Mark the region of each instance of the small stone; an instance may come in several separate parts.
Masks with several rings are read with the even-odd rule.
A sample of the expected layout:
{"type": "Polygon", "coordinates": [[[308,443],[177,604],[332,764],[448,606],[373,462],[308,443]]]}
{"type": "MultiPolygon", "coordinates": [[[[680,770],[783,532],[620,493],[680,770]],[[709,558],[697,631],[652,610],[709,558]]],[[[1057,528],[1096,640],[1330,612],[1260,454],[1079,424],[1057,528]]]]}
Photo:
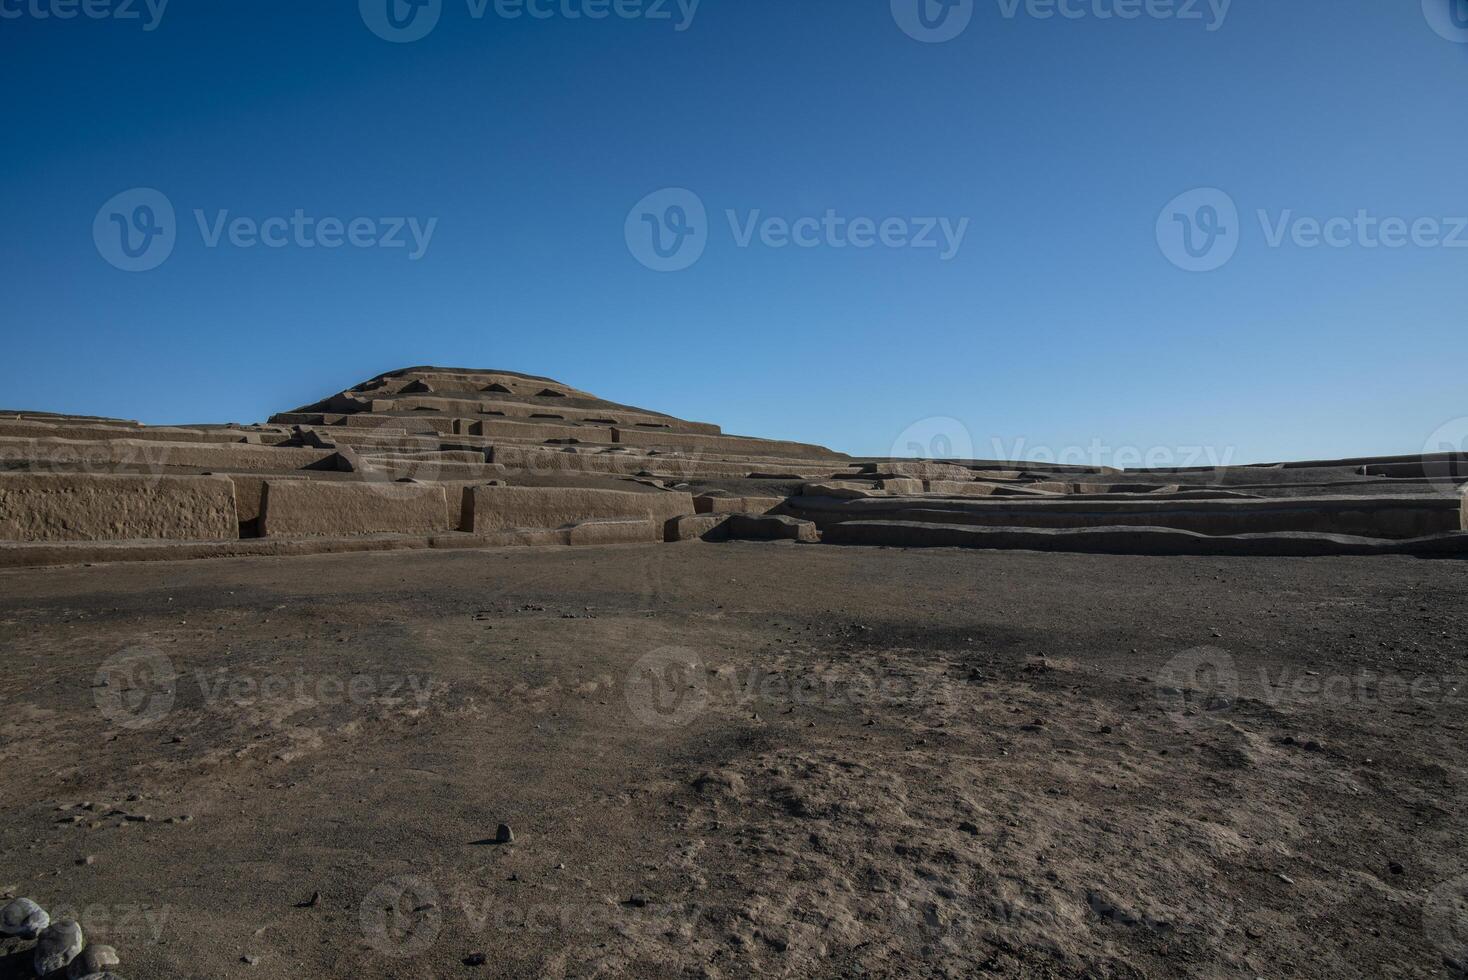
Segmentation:
{"type": "Polygon", "coordinates": [[[1398,861],[1391,861],[1389,864],[1389,869],[1392,874],[1397,875],[1403,874],[1405,869],[1398,861]]]}
{"type": "Polygon", "coordinates": [[[645,908],[649,903],[646,897],[639,895],[633,895],[624,903],[629,906],[637,908],[645,908]]]}
{"type": "Polygon", "coordinates": [[[50,925],[49,914],[29,898],[17,898],[0,910],[0,934],[19,937],[23,939],[34,939],[50,925]]]}
{"type": "Polygon", "coordinates": [[[466,956],[463,960],[464,966],[474,967],[483,966],[487,961],[487,955],[481,952],[477,952],[466,956]]]}
{"type": "Polygon", "coordinates": [[[247,965],[252,966],[257,966],[261,959],[258,956],[251,954],[243,954],[240,960],[247,965]]]}
{"type": "Polygon", "coordinates": [[[977,825],[969,821],[964,821],[959,824],[959,830],[972,835],[979,835],[979,829],[977,825]]]}
{"type": "Polygon", "coordinates": [[[94,864],[96,860],[95,855],[87,855],[77,859],[76,864],[80,866],[89,866],[94,864]]]}
{"type": "Polygon", "coordinates": [[[40,935],[34,953],[34,967],[37,975],[43,977],[64,969],[81,954],[84,946],[84,937],[80,925],[72,920],[60,920],[47,927],[40,935]]]}
{"type": "Polygon", "coordinates": [[[108,968],[120,965],[120,960],[115,949],[111,946],[91,944],[87,946],[80,955],[69,965],[67,977],[71,980],[90,980],[94,977],[106,973],[108,968]]]}
{"type": "Polygon", "coordinates": [[[497,844],[506,844],[514,842],[515,838],[512,828],[508,825],[503,823],[498,825],[495,840],[497,844]]]}

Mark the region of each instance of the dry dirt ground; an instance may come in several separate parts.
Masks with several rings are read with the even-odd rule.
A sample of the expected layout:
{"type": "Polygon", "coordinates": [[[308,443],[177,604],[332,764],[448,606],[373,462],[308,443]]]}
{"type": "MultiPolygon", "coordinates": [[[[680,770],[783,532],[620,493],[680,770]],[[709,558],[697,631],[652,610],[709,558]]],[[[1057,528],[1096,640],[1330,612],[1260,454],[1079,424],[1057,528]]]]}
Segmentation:
{"type": "MultiPolygon", "coordinates": [[[[1468,563],[1409,559],[1202,559],[695,543],[686,545],[377,554],[0,572],[0,892],[29,896],[118,948],[128,978],[596,976],[1445,977],[1468,956],[1468,743],[1468,563]]],[[[0,976],[21,976],[23,954],[10,953],[0,976]]]]}

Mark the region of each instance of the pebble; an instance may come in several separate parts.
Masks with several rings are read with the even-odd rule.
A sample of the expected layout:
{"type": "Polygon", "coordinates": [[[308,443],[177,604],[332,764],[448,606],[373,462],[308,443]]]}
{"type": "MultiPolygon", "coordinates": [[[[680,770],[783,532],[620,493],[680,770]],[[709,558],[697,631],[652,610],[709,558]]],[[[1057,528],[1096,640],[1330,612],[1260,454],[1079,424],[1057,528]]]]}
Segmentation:
{"type": "Polygon", "coordinates": [[[497,828],[495,840],[499,844],[506,844],[514,842],[515,838],[512,828],[509,825],[501,823],[497,828]]]}
{"type": "Polygon", "coordinates": [[[33,939],[50,925],[49,914],[29,898],[17,898],[0,910],[0,934],[28,939],[33,939]]]}
{"type": "Polygon", "coordinates": [[[81,954],[69,965],[67,977],[71,980],[90,980],[95,976],[105,974],[107,970],[120,964],[120,959],[115,949],[111,946],[93,944],[86,947],[81,954]]]}
{"type": "Polygon", "coordinates": [[[464,965],[472,967],[483,966],[487,961],[487,955],[481,952],[477,952],[465,957],[463,961],[464,965]]]}
{"type": "Polygon", "coordinates": [[[34,967],[37,975],[43,977],[64,969],[83,952],[84,939],[81,927],[74,920],[60,920],[47,927],[40,935],[34,954],[34,967]]]}
{"type": "Polygon", "coordinates": [[[959,824],[959,830],[972,835],[976,835],[980,833],[978,826],[972,822],[964,821],[959,824]]]}

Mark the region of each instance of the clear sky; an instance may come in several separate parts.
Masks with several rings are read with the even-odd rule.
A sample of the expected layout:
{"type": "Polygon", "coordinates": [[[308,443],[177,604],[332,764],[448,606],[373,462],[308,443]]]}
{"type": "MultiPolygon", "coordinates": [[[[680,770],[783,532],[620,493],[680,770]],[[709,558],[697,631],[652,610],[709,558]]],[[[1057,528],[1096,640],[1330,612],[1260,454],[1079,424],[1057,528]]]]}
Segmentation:
{"type": "Polygon", "coordinates": [[[861,455],[967,436],[977,456],[1161,451],[1154,462],[1204,446],[1234,462],[1421,450],[1433,430],[1468,415],[1468,190],[1468,0],[1157,0],[469,0],[112,0],[0,0],[0,82],[4,87],[0,252],[6,407],[122,416],[151,422],[257,421],[388,369],[413,364],[495,367],[548,375],[606,397],[758,435],[809,440],[861,455]]]}

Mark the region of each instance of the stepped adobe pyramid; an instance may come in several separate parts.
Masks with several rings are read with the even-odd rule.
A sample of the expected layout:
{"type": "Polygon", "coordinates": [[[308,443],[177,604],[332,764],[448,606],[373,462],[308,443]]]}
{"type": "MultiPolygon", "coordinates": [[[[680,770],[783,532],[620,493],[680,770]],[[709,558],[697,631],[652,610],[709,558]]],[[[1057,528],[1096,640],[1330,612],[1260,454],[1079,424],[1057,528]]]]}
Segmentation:
{"type": "Polygon", "coordinates": [[[0,411],[0,565],[383,550],[672,542],[737,538],[856,544],[1184,554],[1468,554],[1468,505],[1459,496],[1468,457],[1459,453],[1253,466],[1133,471],[1004,461],[855,458],[812,444],[726,434],[717,425],[610,402],[552,379],[506,371],[422,366],[388,372],[258,425],[145,426],[113,418],[0,411]]]}

